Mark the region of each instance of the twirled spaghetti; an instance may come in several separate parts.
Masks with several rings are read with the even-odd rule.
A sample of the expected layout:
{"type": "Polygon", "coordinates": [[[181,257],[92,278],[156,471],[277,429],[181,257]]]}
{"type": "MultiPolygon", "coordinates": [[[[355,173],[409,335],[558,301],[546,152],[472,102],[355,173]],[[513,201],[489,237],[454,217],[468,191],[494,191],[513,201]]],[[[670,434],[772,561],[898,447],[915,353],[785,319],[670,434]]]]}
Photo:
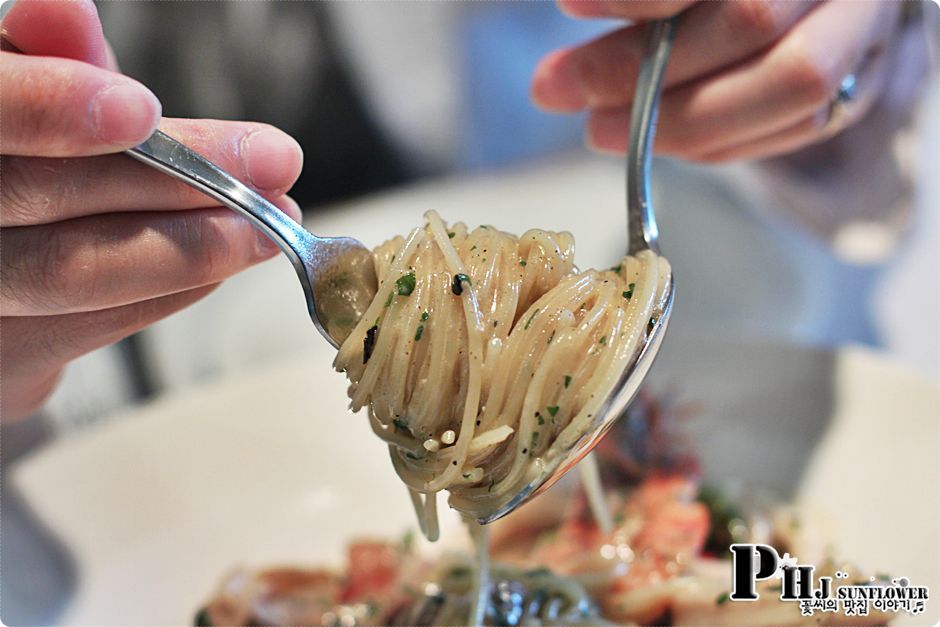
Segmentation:
{"type": "Polygon", "coordinates": [[[388,443],[395,469],[411,491],[425,534],[436,538],[435,493],[448,489],[452,508],[477,519],[497,510],[540,473],[547,460],[565,451],[595,424],[597,411],[643,343],[652,323],[661,313],[671,275],[667,260],[649,251],[627,258],[611,270],[576,272],[573,259],[574,245],[572,235],[531,229],[519,238],[484,225],[472,231],[459,222],[449,229],[435,212],[427,213],[424,227],[384,243],[373,252],[380,290],[338,353],[334,366],[348,374],[352,410],[368,407],[372,429],[388,443]]]}

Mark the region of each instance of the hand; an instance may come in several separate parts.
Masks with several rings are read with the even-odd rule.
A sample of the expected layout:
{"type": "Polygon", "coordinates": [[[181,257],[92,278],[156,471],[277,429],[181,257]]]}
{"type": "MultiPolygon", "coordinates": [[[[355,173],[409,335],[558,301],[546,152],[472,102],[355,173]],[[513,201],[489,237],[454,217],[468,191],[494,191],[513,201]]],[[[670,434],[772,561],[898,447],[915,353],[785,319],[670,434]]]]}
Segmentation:
{"type": "Polygon", "coordinates": [[[120,153],[146,139],[157,126],[242,179],[297,219],[300,210],[285,194],[299,175],[303,156],[298,145],[284,133],[263,124],[160,118],[160,102],[144,86],[117,72],[91,0],[56,2],[18,0],[2,21],[4,51],[0,52],[0,127],[2,131],[0,247],[0,361],[2,365],[2,417],[5,421],[26,416],[37,410],[53,388],[65,363],[85,353],[119,340],[207,295],[222,279],[276,254],[277,249],[239,216],[196,191],[120,153]]]}
{"type": "MultiPolygon", "coordinates": [[[[655,148],[660,153],[703,162],[761,158],[787,153],[828,138],[862,119],[879,97],[893,69],[901,6],[898,2],[755,0],[696,2],[688,0],[558,0],[562,10],[576,17],[624,18],[635,21],[669,17],[681,11],[675,42],[665,76],[655,148]],[[851,73],[857,75],[857,96],[841,112],[832,108],[842,80],[851,73]]],[[[553,111],[589,110],[588,141],[597,150],[624,153],[628,132],[629,107],[644,46],[643,25],[639,24],[623,27],[592,42],[552,53],[542,60],[535,73],[532,90],[536,104],[553,111]]]]}

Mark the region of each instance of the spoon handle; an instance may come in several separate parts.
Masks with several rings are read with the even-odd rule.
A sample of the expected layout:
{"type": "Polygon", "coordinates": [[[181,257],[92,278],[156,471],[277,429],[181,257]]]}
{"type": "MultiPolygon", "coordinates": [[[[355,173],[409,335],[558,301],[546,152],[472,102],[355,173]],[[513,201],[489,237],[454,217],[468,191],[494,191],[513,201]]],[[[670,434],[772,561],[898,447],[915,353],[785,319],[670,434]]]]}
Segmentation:
{"type": "Polygon", "coordinates": [[[270,238],[288,257],[303,282],[308,282],[304,261],[317,246],[319,238],[309,232],[279,209],[238,180],[205,158],[171,137],[158,130],[143,143],[126,151],[128,155],[169,175],[197,189],[247,218],[251,224],[270,238]]]}
{"type": "Polygon", "coordinates": [[[649,192],[650,167],[652,155],[651,147],[655,133],[657,116],[663,78],[671,49],[678,18],[674,17],[667,20],[658,20],[646,24],[646,47],[638,75],[631,113],[626,168],[628,240],[628,254],[634,254],[643,250],[651,250],[658,253],[658,232],[649,192]]]}

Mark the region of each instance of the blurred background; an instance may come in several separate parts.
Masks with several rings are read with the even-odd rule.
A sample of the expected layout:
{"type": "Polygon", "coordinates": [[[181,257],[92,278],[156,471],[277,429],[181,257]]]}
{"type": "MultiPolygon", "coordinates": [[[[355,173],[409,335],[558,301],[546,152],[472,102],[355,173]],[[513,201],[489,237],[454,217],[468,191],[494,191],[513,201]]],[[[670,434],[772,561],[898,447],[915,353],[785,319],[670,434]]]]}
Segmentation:
{"type": "MultiPolygon", "coordinates": [[[[623,253],[622,160],[591,154],[583,145],[584,117],[541,113],[529,100],[529,83],[537,61],[549,51],[610,31],[614,23],[566,19],[551,2],[103,2],[98,5],[105,30],[124,72],[150,86],[163,103],[165,116],[260,120],[283,128],[300,142],[305,152],[304,172],[291,194],[305,210],[305,226],[315,232],[345,222],[336,216],[362,216],[348,233],[374,246],[394,234],[380,216],[414,214],[399,231],[417,224],[423,211],[436,208],[446,219],[476,224],[474,202],[507,209],[496,225],[512,232],[531,226],[572,230],[579,239],[598,244],[579,248],[579,266],[605,265],[623,253]]],[[[894,361],[936,379],[940,371],[940,212],[937,72],[898,72],[892,90],[918,94],[917,102],[884,100],[862,123],[832,141],[791,156],[754,163],[707,166],[661,160],[653,167],[664,253],[671,259],[681,292],[672,324],[687,336],[742,337],[826,348],[855,344],[878,348],[894,361]]],[[[117,414],[123,408],[244,370],[306,353],[321,340],[310,326],[296,281],[284,259],[275,259],[230,281],[203,302],[115,346],[92,353],[74,362],[41,415],[3,429],[3,464],[7,466],[43,441],[67,437],[117,414]]],[[[5,577],[3,596],[25,606],[62,582],[38,579],[21,585],[5,577]]],[[[925,2],[924,20],[914,25],[920,46],[926,40],[936,61],[937,6],[925,2]]],[[[30,527],[15,517],[18,505],[4,489],[4,531],[30,527]]],[[[4,543],[3,561],[28,558],[32,531],[18,544],[4,543]]]]}
{"type": "MultiPolygon", "coordinates": [[[[615,22],[567,19],[553,3],[471,2],[248,2],[158,3],[101,2],[98,10],[123,71],[153,88],[169,116],[257,120],[274,124],[297,138],[305,152],[304,170],[291,194],[306,211],[307,227],[317,233],[318,213],[373,193],[417,188],[429,181],[467,182],[545,166],[532,177],[535,186],[554,183],[580,205],[589,185],[604,187],[612,219],[619,220],[622,180],[619,159],[592,155],[583,145],[584,116],[547,114],[532,106],[528,90],[536,62],[549,51],[586,40],[614,28],[615,22]]],[[[676,324],[718,332],[734,329],[752,335],[825,345],[856,343],[886,348],[904,362],[935,375],[940,371],[937,186],[937,170],[936,67],[927,73],[912,53],[910,69],[899,72],[890,91],[905,97],[887,98],[861,124],[824,145],[784,158],[755,163],[704,166],[662,161],[655,174],[665,245],[684,287],[676,324]]],[[[183,329],[172,321],[74,363],[46,412],[56,433],[102,419],[113,409],[180,385],[301,348],[289,336],[253,337],[244,327],[210,345],[192,340],[226,323],[223,299],[242,300],[236,290],[223,290],[195,308],[205,313],[183,329]]],[[[426,209],[438,209],[448,219],[474,221],[473,216],[451,214],[445,195],[414,209],[414,225],[426,209]]],[[[926,17],[913,40],[936,39],[936,6],[926,2],[926,17]]],[[[604,264],[610,259],[593,259],[581,248],[580,264],[604,264]]],[[[520,213],[529,203],[520,196],[520,213]]]]}

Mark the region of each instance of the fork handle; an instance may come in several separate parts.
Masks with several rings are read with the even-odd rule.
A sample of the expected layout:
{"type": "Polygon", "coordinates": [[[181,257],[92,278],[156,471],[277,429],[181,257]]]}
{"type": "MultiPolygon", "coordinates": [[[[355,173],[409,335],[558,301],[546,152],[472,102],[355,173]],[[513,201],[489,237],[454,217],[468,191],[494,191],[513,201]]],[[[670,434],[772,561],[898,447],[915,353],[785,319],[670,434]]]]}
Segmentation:
{"type": "Polygon", "coordinates": [[[254,191],[207,159],[161,131],[157,130],[143,143],[126,151],[128,155],[167,174],[208,195],[248,219],[251,224],[271,239],[290,260],[304,284],[309,282],[303,261],[317,245],[319,239],[254,191]]]}

